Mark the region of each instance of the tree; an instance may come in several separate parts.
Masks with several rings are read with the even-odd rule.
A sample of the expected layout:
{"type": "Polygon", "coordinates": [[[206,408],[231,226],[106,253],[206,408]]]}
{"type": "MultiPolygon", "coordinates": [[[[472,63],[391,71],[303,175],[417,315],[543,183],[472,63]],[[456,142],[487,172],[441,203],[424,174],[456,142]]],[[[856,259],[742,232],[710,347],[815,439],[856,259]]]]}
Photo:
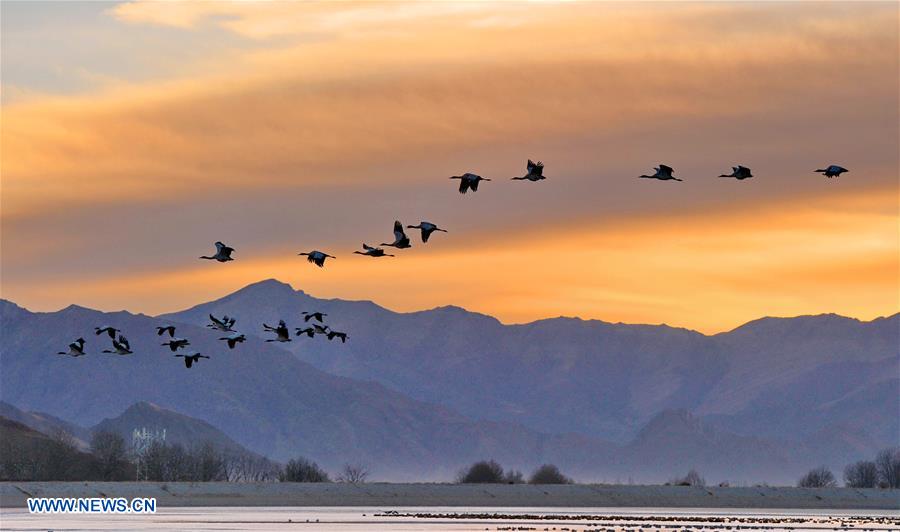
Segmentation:
{"type": "Polygon", "coordinates": [[[283,482],[330,482],[329,475],[314,462],[310,461],[302,457],[288,461],[278,479],[283,482]]]}
{"type": "Polygon", "coordinates": [[[833,473],[824,466],[820,466],[811,470],[797,481],[797,486],[803,488],[820,488],[835,487],[837,484],[833,473]]]}
{"type": "Polygon", "coordinates": [[[531,484],[571,484],[573,480],[561,473],[558,467],[552,464],[544,464],[536,469],[530,477],[528,482],[531,484]]]}
{"type": "Polygon", "coordinates": [[[875,462],[878,472],[879,482],[887,488],[900,488],[900,446],[881,450],[876,457],[875,462]]]}
{"type": "Polygon", "coordinates": [[[877,486],[878,482],[878,470],[875,462],[862,460],[846,466],[844,473],[844,479],[846,487],[857,488],[873,488],[877,486]]]}
{"type": "Polygon", "coordinates": [[[366,480],[369,474],[368,468],[361,464],[345,464],[341,472],[338,476],[336,481],[346,483],[357,484],[364,483],[366,480]]]}
{"type": "Polygon", "coordinates": [[[504,471],[500,464],[493,460],[480,461],[473,464],[468,468],[460,472],[457,479],[458,483],[503,483],[505,480],[504,471]]]}
{"type": "Polygon", "coordinates": [[[128,465],[127,456],[127,451],[125,442],[121,435],[115,433],[103,431],[93,433],[91,441],[91,451],[98,461],[100,477],[104,480],[118,480],[122,478],[124,468],[128,465]]]}
{"type": "Polygon", "coordinates": [[[689,486],[704,487],[706,483],[705,479],[693,468],[683,477],[674,479],[669,482],[670,485],[683,486],[689,486]]]}

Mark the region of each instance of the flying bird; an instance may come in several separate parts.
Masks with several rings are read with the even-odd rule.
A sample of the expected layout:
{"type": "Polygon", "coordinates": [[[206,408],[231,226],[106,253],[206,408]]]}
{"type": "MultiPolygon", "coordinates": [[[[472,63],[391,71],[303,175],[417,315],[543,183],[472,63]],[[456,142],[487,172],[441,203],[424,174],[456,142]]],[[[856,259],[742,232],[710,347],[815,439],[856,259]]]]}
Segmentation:
{"type": "Polygon", "coordinates": [[[672,175],[674,171],[672,167],[662,164],[658,165],[660,166],[654,168],[655,172],[654,175],[640,175],[639,178],[645,178],[663,180],[667,180],[684,181],[681,179],[677,178],[672,175]]]}
{"type": "Polygon", "coordinates": [[[335,257],[325,253],[317,250],[314,250],[310,252],[304,252],[297,254],[303,256],[303,255],[307,256],[308,261],[315,264],[319,267],[323,267],[326,259],[330,258],[334,259],[335,257]]]}
{"type": "Polygon", "coordinates": [[[84,347],[85,341],[83,338],[79,338],[68,345],[69,350],[57,352],[57,354],[61,355],[65,355],[75,357],[85,356],[84,347]]]}
{"type": "Polygon", "coordinates": [[[195,353],[190,355],[186,354],[177,354],[173,356],[180,357],[184,358],[185,366],[186,368],[190,369],[194,363],[198,362],[200,358],[210,359],[210,357],[203,355],[199,353],[195,353]]]}
{"type": "Polygon", "coordinates": [[[379,245],[394,247],[400,249],[410,248],[411,246],[410,240],[405,233],[401,222],[395,220],[393,230],[395,239],[393,243],[382,243],[379,245]]]}
{"type": "Polygon", "coordinates": [[[191,344],[190,343],[189,340],[180,338],[173,338],[167,342],[162,343],[161,345],[169,347],[172,352],[176,352],[178,349],[183,348],[191,344]]]}
{"type": "Polygon", "coordinates": [[[176,327],[172,325],[167,326],[156,326],[157,335],[160,336],[167,332],[170,337],[174,337],[174,332],[175,334],[176,327]]]}
{"type": "Polygon", "coordinates": [[[219,241],[215,242],[216,252],[213,256],[204,256],[198,257],[202,259],[215,260],[219,262],[225,262],[234,260],[230,254],[234,252],[234,248],[229,247],[219,241]]]}
{"type": "Polygon", "coordinates": [[[333,331],[327,332],[327,337],[329,341],[333,340],[335,338],[339,338],[343,344],[345,343],[348,337],[347,333],[343,332],[333,331]]]}
{"type": "Polygon", "coordinates": [[[119,334],[118,339],[113,341],[113,350],[103,350],[102,353],[108,353],[122,355],[129,355],[134,353],[131,351],[129,343],[127,339],[124,335],[119,334]]]}
{"type": "Polygon", "coordinates": [[[534,182],[545,179],[547,178],[542,174],[544,166],[540,160],[536,163],[529,159],[526,166],[527,174],[521,177],[513,177],[512,180],[528,180],[534,182]]]}
{"type": "Polygon", "coordinates": [[[230,349],[234,349],[235,345],[238,343],[243,343],[246,339],[244,334],[233,334],[226,337],[219,338],[219,340],[225,340],[230,349]]]}
{"type": "Polygon", "coordinates": [[[821,173],[828,178],[839,177],[841,173],[850,172],[847,169],[837,165],[833,164],[824,169],[819,169],[814,172],[821,173]]]}
{"type": "Polygon", "coordinates": [[[314,330],[315,334],[326,335],[329,333],[329,328],[328,326],[324,326],[317,324],[313,324],[312,326],[314,330]]]}
{"type": "Polygon", "coordinates": [[[95,334],[100,335],[104,333],[108,334],[111,339],[115,340],[117,334],[120,330],[109,325],[105,325],[100,327],[95,327],[95,334]]]}
{"type": "Polygon", "coordinates": [[[386,256],[390,257],[394,257],[394,255],[385,253],[383,249],[370,246],[364,243],[362,245],[365,251],[355,251],[352,253],[374,257],[382,257],[386,256]]]}
{"type": "Polygon", "coordinates": [[[316,333],[315,329],[312,327],[308,327],[304,328],[295,328],[296,337],[305,334],[310,338],[313,338],[316,333]]]}
{"type": "Polygon", "coordinates": [[[436,225],[432,223],[426,221],[422,221],[419,225],[407,225],[407,228],[420,229],[421,233],[421,238],[423,243],[427,243],[429,238],[433,232],[437,231],[444,232],[448,232],[445,230],[440,228],[436,225]]]}
{"type": "Polygon", "coordinates": [[[209,318],[212,323],[206,325],[207,327],[225,332],[236,332],[232,328],[236,320],[235,318],[231,318],[225,314],[222,319],[218,319],[211,314],[209,314],[209,318]]]}
{"type": "Polygon", "coordinates": [[[263,326],[265,331],[274,332],[277,338],[264,340],[267,342],[290,342],[291,340],[289,331],[286,325],[284,320],[280,320],[277,327],[271,327],[264,323],[263,322],[263,326]]]}
{"type": "Polygon", "coordinates": [[[740,165],[732,167],[734,171],[730,174],[723,174],[718,177],[730,178],[734,178],[740,180],[754,177],[751,172],[750,168],[740,165]]]}
{"type": "Polygon", "coordinates": [[[476,193],[478,189],[478,185],[480,181],[490,181],[490,179],[468,172],[458,176],[451,176],[450,179],[460,179],[459,193],[464,194],[470,189],[476,193]]]}
{"type": "Polygon", "coordinates": [[[303,311],[302,314],[306,323],[311,319],[315,319],[316,321],[323,322],[323,318],[328,314],[321,312],[307,312],[303,311]]]}

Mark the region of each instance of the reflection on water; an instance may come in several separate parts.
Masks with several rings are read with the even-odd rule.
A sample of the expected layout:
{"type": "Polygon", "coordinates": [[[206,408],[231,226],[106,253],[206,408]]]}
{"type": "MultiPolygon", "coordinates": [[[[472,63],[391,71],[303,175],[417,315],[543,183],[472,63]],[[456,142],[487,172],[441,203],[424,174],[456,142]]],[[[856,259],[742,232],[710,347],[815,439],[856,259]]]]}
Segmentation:
{"type": "Polygon", "coordinates": [[[321,530],[348,531],[482,531],[486,530],[585,531],[693,531],[862,530],[900,530],[900,511],[884,511],[699,509],[636,508],[554,508],[418,507],[414,508],[288,507],[197,507],[193,508],[162,508],[154,515],[30,515],[23,509],[0,509],[0,527],[4,530],[321,530]]]}

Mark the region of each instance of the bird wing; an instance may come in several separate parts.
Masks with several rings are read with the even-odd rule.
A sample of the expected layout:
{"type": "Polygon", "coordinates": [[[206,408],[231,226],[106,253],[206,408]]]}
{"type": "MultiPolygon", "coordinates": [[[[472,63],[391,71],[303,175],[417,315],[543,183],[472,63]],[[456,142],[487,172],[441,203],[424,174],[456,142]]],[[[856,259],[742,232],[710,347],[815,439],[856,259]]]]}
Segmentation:
{"type": "Polygon", "coordinates": [[[467,178],[466,180],[465,178],[460,180],[459,192],[463,194],[465,194],[467,191],[469,187],[470,183],[467,178]]]}
{"type": "Polygon", "coordinates": [[[395,238],[395,242],[406,238],[402,223],[399,221],[395,221],[393,230],[395,238]]]}
{"type": "Polygon", "coordinates": [[[370,246],[365,243],[363,243],[362,246],[365,250],[370,251],[372,251],[376,249],[375,247],[370,246]]]}
{"type": "Polygon", "coordinates": [[[478,190],[478,188],[479,180],[473,180],[469,185],[472,191],[474,192],[478,190]]]}
{"type": "Polygon", "coordinates": [[[130,350],[130,345],[127,339],[127,338],[122,335],[119,335],[119,340],[118,338],[119,343],[123,345],[124,346],[126,350],[130,350]]]}
{"type": "Polygon", "coordinates": [[[220,253],[225,249],[228,247],[221,242],[216,242],[215,245],[217,252],[220,253]]]}
{"type": "Polygon", "coordinates": [[[661,173],[665,173],[670,175],[672,174],[674,170],[672,167],[662,164],[660,164],[658,169],[661,173]]]}
{"type": "Polygon", "coordinates": [[[542,175],[543,164],[540,160],[536,163],[528,159],[528,164],[527,169],[529,174],[538,175],[542,175]]]}

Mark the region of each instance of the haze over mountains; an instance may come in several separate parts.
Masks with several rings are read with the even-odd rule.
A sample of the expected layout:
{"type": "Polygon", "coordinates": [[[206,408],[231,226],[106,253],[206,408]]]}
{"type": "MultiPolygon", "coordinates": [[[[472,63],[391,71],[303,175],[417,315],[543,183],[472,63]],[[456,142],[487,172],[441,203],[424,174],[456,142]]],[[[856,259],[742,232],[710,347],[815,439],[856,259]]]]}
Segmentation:
{"type": "Polygon", "coordinates": [[[509,467],[528,469],[544,461],[554,461],[582,480],[661,481],[696,465],[710,480],[793,482],[803,469],[823,463],[836,468],[898,442],[900,382],[900,315],[865,322],[833,315],[761,319],[715,336],[664,326],[614,324],[568,318],[547,319],[524,325],[504,325],[493,318],[451,306],[413,313],[395,313],[369,302],[317,299],[272,279],[249,286],[223,298],[159,318],[125,313],[102,313],[73,306],[54,313],[31,313],[5,301],[0,307],[4,340],[0,398],[18,407],[45,412],[88,427],[142,400],[209,423],[239,444],[280,461],[302,454],[334,469],[344,462],[366,462],[380,479],[448,480],[467,461],[493,456],[509,467]],[[303,325],[300,311],[325,311],[327,324],[350,334],[347,344],[302,336],[278,347],[262,342],[262,323],[285,319],[291,327],[303,325]],[[192,348],[211,357],[189,371],[160,344],[153,325],[179,323],[179,336],[191,338],[192,348]],[[124,329],[136,351],[130,358],[98,354],[108,341],[92,335],[93,327],[105,322],[124,329]],[[208,313],[237,317],[236,327],[249,341],[230,352],[205,325],[208,313]],[[74,359],[50,355],[79,335],[87,338],[89,357],[74,359]]]}

